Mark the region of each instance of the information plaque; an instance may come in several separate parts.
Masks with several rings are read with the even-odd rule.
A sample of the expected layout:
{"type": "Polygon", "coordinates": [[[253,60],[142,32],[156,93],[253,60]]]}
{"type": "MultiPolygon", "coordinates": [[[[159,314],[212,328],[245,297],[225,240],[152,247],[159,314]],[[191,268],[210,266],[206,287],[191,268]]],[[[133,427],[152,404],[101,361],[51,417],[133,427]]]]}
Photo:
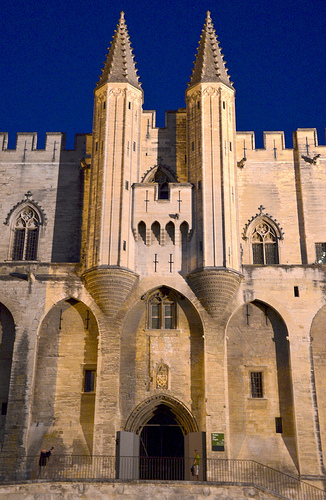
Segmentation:
{"type": "Polygon", "coordinates": [[[212,433],[211,436],[212,447],[212,451],[224,451],[225,447],[224,449],[225,442],[224,433],[212,433]]]}

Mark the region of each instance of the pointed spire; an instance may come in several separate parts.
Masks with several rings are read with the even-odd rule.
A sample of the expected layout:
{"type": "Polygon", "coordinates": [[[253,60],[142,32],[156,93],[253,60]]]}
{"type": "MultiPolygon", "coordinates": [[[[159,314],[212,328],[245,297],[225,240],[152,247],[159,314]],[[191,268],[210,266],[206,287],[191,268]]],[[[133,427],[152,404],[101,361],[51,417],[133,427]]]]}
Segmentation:
{"type": "Polygon", "coordinates": [[[232,87],[232,83],[229,78],[221,50],[209,11],[208,11],[205,23],[201,35],[195,61],[194,66],[189,85],[191,86],[201,82],[222,82],[232,87]]]}
{"type": "Polygon", "coordinates": [[[124,12],[122,12],[110,46],[100,80],[96,86],[100,86],[107,82],[120,82],[129,83],[139,89],[141,89],[141,84],[138,77],[131,46],[130,38],[124,16],[124,12]]]}

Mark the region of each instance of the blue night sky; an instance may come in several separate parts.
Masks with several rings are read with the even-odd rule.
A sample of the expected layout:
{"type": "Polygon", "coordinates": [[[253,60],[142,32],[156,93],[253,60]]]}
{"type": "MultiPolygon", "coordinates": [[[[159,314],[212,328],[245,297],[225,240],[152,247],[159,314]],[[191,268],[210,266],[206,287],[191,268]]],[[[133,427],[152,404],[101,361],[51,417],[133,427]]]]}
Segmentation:
{"type": "Polygon", "coordinates": [[[124,11],[138,70],[144,93],[144,109],[157,109],[157,126],[164,126],[164,111],[185,106],[185,91],[191,72],[200,35],[206,16],[206,10],[210,10],[213,21],[232,80],[236,89],[237,130],[254,130],[256,134],[256,147],[262,147],[262,130],[284,130],[286,134],[286,147],[292,147],[292,131],[300,127],[314,127],[318,129],[319,144],[325,144],[326,111],[326,65],[325,58],[326,36],[326,0],[243,1],[239,0],[199,1],[188,0],[158,1],[49,0],[42,2],[27,0],[9,0],[2,5],[1,24],[0,90],[0,130],[10,132],[9,147],[15,147],[16,132],[38,132],[38,147],[44,148],[45,132],[67,132],[67,147],[73,147],[74,133],[92,132],[93,91],[101,71],[121,10],[124,11]]]}

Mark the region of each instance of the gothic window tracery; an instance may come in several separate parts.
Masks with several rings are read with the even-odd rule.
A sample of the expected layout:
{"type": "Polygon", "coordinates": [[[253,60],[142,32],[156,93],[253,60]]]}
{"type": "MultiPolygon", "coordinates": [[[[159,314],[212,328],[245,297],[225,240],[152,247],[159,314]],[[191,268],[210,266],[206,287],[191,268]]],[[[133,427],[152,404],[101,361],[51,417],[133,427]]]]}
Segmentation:
{"type": "Polygon", "coordinates": [[[11,254],[12,260],[36,260],[37,256],[37,251],[39,232],[40,220],[38,214],[31,206],[27,205],[20,211],[13,224],[14,236],[13,234],[12,255],[11,254]]]}
{"type": "Polygon", "coordinates": [[[160,290],[151,296],[148,302],[148,329],[176,329],[176,306],[174,298],[166,290],[160,290]]]}
{"type": "Polygon", "coordinates": [[[277,236],[275,231],[273,227],[265,220],[261,220],[254,228],[251,238],[252,248],[253,264],[270,265],[279,263],[278,249],[277,240],[277,236]]]}

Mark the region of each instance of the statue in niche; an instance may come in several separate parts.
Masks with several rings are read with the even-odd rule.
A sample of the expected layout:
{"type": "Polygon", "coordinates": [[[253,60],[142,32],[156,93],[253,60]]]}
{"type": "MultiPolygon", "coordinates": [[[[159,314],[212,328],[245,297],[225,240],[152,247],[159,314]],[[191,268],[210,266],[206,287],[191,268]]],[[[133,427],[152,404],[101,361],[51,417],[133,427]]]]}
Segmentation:
{"type": "Polygon", "coordinates": [[[168,389],[168,380],[169,370],[168,366],[164,364],[160,364],[157,368],[156,373],[156,389],[168,389]]]}

